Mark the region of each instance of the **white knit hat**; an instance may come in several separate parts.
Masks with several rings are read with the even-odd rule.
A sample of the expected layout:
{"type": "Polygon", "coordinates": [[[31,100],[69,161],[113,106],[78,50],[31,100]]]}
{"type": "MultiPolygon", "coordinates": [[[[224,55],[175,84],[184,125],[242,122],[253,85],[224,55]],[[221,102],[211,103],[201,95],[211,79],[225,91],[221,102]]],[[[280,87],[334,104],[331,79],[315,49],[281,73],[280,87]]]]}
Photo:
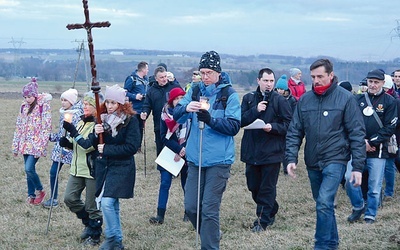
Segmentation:
{"type": "Polygon", "coordinates": [[[62,93],[60,99],[62,99],[62,98],[68,101],[73,105],[75,104],[78,98],[78,91],[76,89],[72,89],[72,88],[62,93]]]}
{"type": "Polygon", "coordinates": [[[387,74],[385,74],[385,80],[384,80],[385,82],[383,86],[383,88],[391,89],[393,86],[393,82],[391,76],[387,74]]]}
{"type": "Polygon", "coordinates": [[[301,73],[301,70],[297,68],[291,68],[289,71],[291,77],[292,77],[298,74],[299,73],[301,73]]]}

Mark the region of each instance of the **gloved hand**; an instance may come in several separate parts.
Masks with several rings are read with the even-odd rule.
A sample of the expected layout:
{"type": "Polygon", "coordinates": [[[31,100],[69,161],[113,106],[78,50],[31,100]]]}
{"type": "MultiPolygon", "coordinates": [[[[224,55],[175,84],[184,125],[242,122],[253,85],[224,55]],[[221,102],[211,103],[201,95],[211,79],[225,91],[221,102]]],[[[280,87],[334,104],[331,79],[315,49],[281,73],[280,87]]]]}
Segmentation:
{"type": "Polygon", "coordinates": [[[79,134],[74,125],[66,121],[64,121],[63,124],[63,128],[67,131],[69,132],[71,137],[76,137],[78,134],[79,136],[79,134]]]}
{"type": "Polygon", "coordinates": [[[66,137],[61,137],[59,141],[59,145],[62,147],[72,149],[73,145],[66,137]]]}
{"type": "Polygon", "coordinates": [[[209,112],[207,110],[201,109],[197,112],[197,114],[198,120],[203,122],[207,124],[209,124],[211,120],[211,116],[209,112]]]}

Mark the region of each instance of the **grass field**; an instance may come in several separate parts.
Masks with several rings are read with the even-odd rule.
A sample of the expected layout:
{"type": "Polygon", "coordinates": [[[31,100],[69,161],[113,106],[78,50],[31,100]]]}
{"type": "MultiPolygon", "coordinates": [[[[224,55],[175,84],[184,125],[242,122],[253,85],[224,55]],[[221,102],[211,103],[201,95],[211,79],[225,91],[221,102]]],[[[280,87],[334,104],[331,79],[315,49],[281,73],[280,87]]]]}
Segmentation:
{"type": "MultiPolygon", "coordinates": [[[[297,170],[297,180],[280,174],[278,185],[278,201],[280,208],[274,225],[263,232],[257,234],[250,232],[249,227],[255,218],[255,205],[246,186],[244,171],[244,165],[239,159],[241,132],[236,137],[236,161],[232,168],[231,174],[221,207],[221,228],[223,235],[221,242],[221,249],[312,249],[315,224],[315,204],[312,198],[307,175],[303,161],[301,161],[297,170]]],[[[40,206],[30,206],[25,203],[27,188],[22,156],[14,157],[10,149],[16,118],[22,98],[19,94],[2,94],[2,108],[0,112],[0,154],[1,164],[0,174],[2,178],[0,186],[2,191],[0,235],[0,249],[83,249],[78,239],[83,226],[73,213],[63,204],[53,210],[49,234],[45,234],[49,209],[45,209],[40,206]]],[[[182,221],[183,211],[183,195],[178,178],[173,181],[164,225],[157,226],[149,224],[148,219],[155,215],[159,184],[159,173],[155,167],[155,147],[151,119],[148,120],[146,131],[147,155],[147,177],[144,176],[143,154],[136,154],[137,176],[134,199],[121,201],[121,214],[125,249],[195,249],[195,231],[189,223],[182,221]]],[[[400,245],[390,240],[390,236],[396,234],[399,238],[400,206],[399,196],[387,203],[379,210],[376,223],[370,226],[361,221],[350,225],[346,220],[351,210],[351,206],[344,190],[340,189],[336,214],[341,242],[340,249],[399,249],[400,245]]],[[[49,170],[51,163],[50,156],[38,160],[37,169],[46,190],[49,194],[49,170]]],[[[61,200],[67,183],[69,168],[67,164],[61,169],[59,194],[61,200]]],[[[60,106],[59,95],[52,100],[53,114],[53,132],[57,130],[58,111],[60,106]]],[[[11,91],[19,92],[23,85],[0,83],[0,92],[11,91]]],[[[63,91],[49,90],[56,95],[63,91]]],[[[51,152],[53,144],[49,143],[49,152],[51,152]]],[[[44,85],[40,85],[40,89],[44,91],[44,85]]],[[[395,191],[399,193],[398,184],[395,191]]]]}

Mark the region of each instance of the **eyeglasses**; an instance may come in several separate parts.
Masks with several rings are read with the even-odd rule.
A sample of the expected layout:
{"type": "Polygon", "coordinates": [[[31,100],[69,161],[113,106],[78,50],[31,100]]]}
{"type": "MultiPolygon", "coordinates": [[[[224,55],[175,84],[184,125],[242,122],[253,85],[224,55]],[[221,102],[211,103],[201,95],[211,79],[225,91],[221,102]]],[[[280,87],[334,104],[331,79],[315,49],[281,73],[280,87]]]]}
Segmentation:
{"type": "Polygon", "coordinates": [[[196,76],[200,74],[196,72],[194,72],[193,75],[197,75],[196,76]]]}
{"type": "Polygon", "coordinates": [[[216,72],[214,71],[210,70],[212,71],[205,71],[207,72],[200,71],[201,76],[204,77],[205,76],[210,77],[216,72]]]}

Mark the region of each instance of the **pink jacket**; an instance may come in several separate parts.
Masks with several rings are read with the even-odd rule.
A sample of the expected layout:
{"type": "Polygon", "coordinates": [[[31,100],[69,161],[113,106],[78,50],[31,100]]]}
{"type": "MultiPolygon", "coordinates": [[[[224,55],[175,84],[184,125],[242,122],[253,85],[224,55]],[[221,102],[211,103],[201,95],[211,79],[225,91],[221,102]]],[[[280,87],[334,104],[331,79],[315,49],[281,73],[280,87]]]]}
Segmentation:
{"type": "Polygon", "coordinates": [[[37,105],[29,115],[27,114],[30,106],[24,101],[21,106],[19,115],[17,116],[16,127],[12,144],[12,152],[15,154],[28,154],[37,157],[47,156],[47,148],[49,140],[49,135],[52,129],[51,110],[50,102],[53,97],[49,94],[39,94],[37,98],[37,105]]]}

